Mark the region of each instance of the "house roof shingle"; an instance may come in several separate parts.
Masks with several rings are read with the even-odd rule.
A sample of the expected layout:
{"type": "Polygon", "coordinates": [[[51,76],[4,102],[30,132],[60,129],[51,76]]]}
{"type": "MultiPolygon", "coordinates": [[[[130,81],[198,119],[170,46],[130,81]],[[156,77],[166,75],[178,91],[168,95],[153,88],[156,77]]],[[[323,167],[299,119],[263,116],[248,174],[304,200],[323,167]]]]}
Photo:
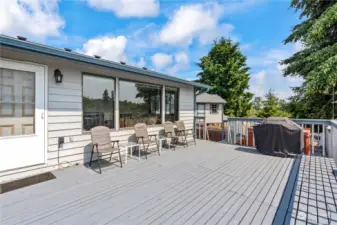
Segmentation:
{"type": "Polygon", "coordinates": [[[202,93],[202,94],[196,96],[196,102],[199,103],[220,103],[224,104],[227,103],[226,100],[223,99],[219,96],[215,94],[202,93]]]}

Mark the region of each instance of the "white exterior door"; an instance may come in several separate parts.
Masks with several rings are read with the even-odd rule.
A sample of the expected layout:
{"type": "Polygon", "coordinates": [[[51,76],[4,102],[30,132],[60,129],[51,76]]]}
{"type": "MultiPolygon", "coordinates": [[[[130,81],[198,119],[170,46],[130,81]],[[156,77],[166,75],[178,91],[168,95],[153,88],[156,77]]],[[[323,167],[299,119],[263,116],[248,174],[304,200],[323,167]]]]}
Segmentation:
{"type": "Polygon", "coordinates": [[[0,58],[0,171],[15,169],[45,163],[45,97],[46,69],[45,67],[22,62],[13,61],[0,58]]]}

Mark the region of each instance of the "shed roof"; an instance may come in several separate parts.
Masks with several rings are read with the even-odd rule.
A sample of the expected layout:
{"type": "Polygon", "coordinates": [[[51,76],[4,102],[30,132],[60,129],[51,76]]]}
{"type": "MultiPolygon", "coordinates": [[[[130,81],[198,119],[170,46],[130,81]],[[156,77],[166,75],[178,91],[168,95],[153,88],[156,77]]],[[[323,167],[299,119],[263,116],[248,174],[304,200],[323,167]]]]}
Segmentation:
{"type": "Polygon", "coordinates": [[[196,96],[196,102],[199,103],[220,103],[224,104],[227,103],[226,100],[222,99],[219,95],[213,94],[203,93],[201,94],[196,96]]]}
{"type": "Polygon", "coordinates": [[[52,56],[65,59],[76,61],[84,63],[96,65],[119,70],[124,71],[130,72],[145,76],[153,77],[185,84],[201,88],[211,88],[211,86],[204,84],[186,80],[165,74],[153,71],[146,69],[128,65],[124,65],[120,63],[102,59],[94,56],[90,56],[74,52],[70,52],[63,49],[60,49],[28,41],[24,40],[20,40],[15,38],[3,35],[0,35],[0,49],[3,47],[18,49],[52,56]]]}

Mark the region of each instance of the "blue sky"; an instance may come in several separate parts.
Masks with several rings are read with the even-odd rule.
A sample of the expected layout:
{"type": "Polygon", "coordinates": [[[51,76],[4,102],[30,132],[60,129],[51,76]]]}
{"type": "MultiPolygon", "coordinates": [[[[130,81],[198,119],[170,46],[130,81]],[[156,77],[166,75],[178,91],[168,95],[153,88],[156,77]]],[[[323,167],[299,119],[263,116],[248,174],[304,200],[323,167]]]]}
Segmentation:
{"type": "Polygon", "coordinates": [[[298,15],[294,10],[289,8],[289,1],[283,0],[219,0],[215,1],[201,0],[196,1],[184,0],[57,0],[28,0],[12,1],[0,0],[5,7],[0,8],[0,32],[12,36],[23,35],[32,40],[60,48],[68,47],[82,53],[91,55],[95,54],[114,61],[125,61],[129,64],[141,67],[145,66],[151,69],[186,79],[195,79],[199,69],[196,64],[201,57],[206,55],[211,46],[214,39],[224,36],[240,42],[242,51],[247,57],[247,62],[251,69],[250,90],[259,96],[263,96],[270,87],[282,98],[288,98],[292,93],[289,87],[299,85],[302,81],[298,78],[283,78],[282,73],[283,67],[279,65],[279,61],[291,55],[302,48],[301,43],[283,45],[282,41],[289,35],[291,27],[299,22],[298,15]]]}

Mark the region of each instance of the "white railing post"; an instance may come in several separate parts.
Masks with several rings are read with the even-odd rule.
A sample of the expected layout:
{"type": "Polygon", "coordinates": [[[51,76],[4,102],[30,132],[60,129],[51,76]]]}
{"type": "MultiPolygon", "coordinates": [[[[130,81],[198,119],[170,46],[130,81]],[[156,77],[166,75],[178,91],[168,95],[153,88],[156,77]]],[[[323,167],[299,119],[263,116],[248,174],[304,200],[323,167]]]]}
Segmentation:
{"type": "Polygon", "coordinates": [[[227,139],[228,139],[227,141],[229,144],[233,144],[231,142],[231,128],[230,130],[231,125],[229,124],[231,124],[229,120],[228,121],[227,135],[227,139]]]}
{"type": "Polygon", "coordinates": [[[240,144],[242,147],[243,135],[243,121],[241,121],[241,125],[240,134],[240,144]]]}
{"type": "Polygon", "coordinates": [[[322,140],[323,138],[322,143],[323,141],[322,147],[322,151],[324,158],[325,156],[325,146],[326,142],[325,137],[325,131],[326,127],[324,123],[322,126],[324,127],[322,127],[323,129],[323,135],[322,140]]]}
{"type": "Polygon", "coordinates": [[[234,121],[234,137],[233,141],[234,143],[232,144],[236,144],[236,140],[237,126],[237,121],[234,121]]]}
{"type": "Polygon", "coordinates": [[[246,124],[246,146],[248,146],[249,138],[249,133],[248,128],[250,123],[247,121],[246,124]]]}
{"type": "Polygon", "coordinates": [[[311,153],[314,154],[315,153],[314,150],[314,124],[312,124],[311,127],[312,132],[311,133],[311,153]]]}

